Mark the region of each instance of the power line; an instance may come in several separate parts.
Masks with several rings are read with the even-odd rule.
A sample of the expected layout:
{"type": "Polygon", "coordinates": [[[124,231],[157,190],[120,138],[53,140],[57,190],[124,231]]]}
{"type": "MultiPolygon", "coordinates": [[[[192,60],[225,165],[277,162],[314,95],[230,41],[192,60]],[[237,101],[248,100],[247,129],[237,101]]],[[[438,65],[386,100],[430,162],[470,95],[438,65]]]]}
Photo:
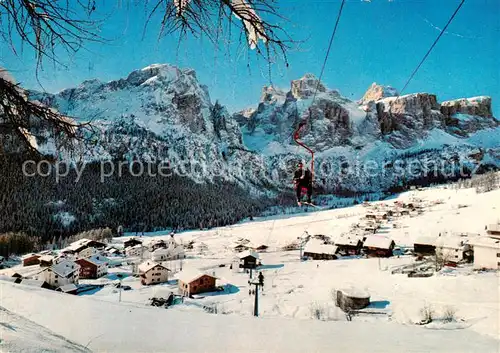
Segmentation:
{"type": "Polygon", "coordinates": [[[342,2],[339,10],[334,28],[330,39],[328,48],[325,57],[320,74],[313,97],[311,104],[311,105],[314,103],[319,87],[329,55],[338,26],[342,13],[343,8],[346,0],[342,0],[342,2]]]}
{"type": "Polygon", "coordinates": [[[401,91],[400,92],[399,94],[400,96],[407,87],[417,72],[423,64],[439,40],[446,31],[446,30],[453,20],[459,11],[463,4],[464,4],[465,0],[462,0],[453,14],[434,42],[421,61],[417,67],[413,72],[401,91]]]}

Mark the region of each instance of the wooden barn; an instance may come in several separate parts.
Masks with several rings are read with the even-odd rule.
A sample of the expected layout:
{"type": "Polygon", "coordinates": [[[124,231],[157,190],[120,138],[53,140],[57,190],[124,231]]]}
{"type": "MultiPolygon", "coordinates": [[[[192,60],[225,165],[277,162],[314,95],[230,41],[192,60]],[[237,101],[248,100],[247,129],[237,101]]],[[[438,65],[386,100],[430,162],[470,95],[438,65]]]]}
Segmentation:
{"type": "Polygon", "coordinates": [[[197,271],[184,270],[180,273],[178,283],[179,293],[184,296],[188,296],[201,293],[208,292],[212,292],[216,290],[216,283],[217,277],[197,271]]]}
{"type": "Polygon", "coordinates": [[[414,253],[419,255],[428,256],[435,255],[436,249],[436,238],[435,238],[428,236],[422,236],[417,238],[414,242],[414,253]]]}
{"type": "Polygon", "coordinates": [[[337,248],[337,253],[341,254],[350,255],[359,255],[361,251],[363,243],[359,236],[349,236],[345,235],[337,238],[334,243],[337,248]]]}
{"type": "Polygon", "coordinates": [[[303,257],[310,258],[314,260],[334,260],[338,258],[336,254],[337,250],[337,246],[330,244],[326,244],[322,241],[317,239],[310,239],[306,244],[304,248],[303,257]]]}
{"type": "Polygon", "coordinates": [[[395,242],[391,239],[387,237],[377,235],[373,235],[367,237],[363,244],[363,249],[366,254],[371,257],[389,257],[393,255],[393,251],[395,246],[395,242]]]}
{"type": "Polygon", "coordinates": [[[87,239],[81,239],[79,240],[74,242],[60,252],[70,254],[77,254],[84,250],[88,248],[103,249],[106,247],[106,244],[98,241],[87,239]]]}
{"type": "Polygon", "coordinates": [[[268,246],[263,244],[263,245],[258,246],[256,249],[258,252],[266,252],[269,247],[268,246]]]}

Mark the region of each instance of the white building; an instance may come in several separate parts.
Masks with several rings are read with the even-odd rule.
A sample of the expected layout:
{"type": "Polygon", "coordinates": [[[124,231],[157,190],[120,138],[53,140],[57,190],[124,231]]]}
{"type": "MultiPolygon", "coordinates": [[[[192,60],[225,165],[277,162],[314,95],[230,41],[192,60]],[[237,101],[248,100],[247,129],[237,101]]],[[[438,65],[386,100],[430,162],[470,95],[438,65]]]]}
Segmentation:
{"type": "Polygon", "coordinates": [[[163,248],[159,248],[151,252],[151,257],[150,255],[151,260],[158,262],[173,260],[183,259],[185,258],[185,254],[183,246],[175,244],[172,244],[169,248],[165,249],[163,248]]]}
{"type": "Polygon", "coordinates": [[[168,273],[170,270],[164,266],[151,260],[147,260],[139,265],[138,268],[142,284],[147,285],[161,283],[168,281],[168,273]]]}
{"type": "Polygon", "coordinates": [[[139,244],[134,246],[126,248],[125,251],[126,256],[131,257],[139,257],[143,255],[146,251],[146,248],[141,244],[139,244]]]}
{"type": "Polygon", "coordinates": [[[474,251],[474,263],[473,267],[476,269],[493,269],[497,270],[500,269],[500,240],[487,237],[479,237],[471,241],[474,251]]]}
{"type": "Polygon", "coordinates": [[[69,284],[78,284],[79,276],[79,272],[80,266],[76,263],[70,260],[66,260],[59,263],[45,269],[45,270],[38,274],[37,279],[42,280],[46,282],[51,286],[57,288],[64,285],[69,284]]]}
{"type": "Polygon", "coordinates": [[[457,263],[463,260],[465,253],[471,250],[470,246],[463,237],[446,236],[442,236],[437,238],[436,243],[436,255],[440,258],[446,261],[457,263]]]}
{"type": "Polygon", "coordinates": [[[81,258],[86,258],[90,257],[94,255],[99,255],[99,251],[93,247],[89,247],[82,250],[78,253],[78,257],[81,258]]]}

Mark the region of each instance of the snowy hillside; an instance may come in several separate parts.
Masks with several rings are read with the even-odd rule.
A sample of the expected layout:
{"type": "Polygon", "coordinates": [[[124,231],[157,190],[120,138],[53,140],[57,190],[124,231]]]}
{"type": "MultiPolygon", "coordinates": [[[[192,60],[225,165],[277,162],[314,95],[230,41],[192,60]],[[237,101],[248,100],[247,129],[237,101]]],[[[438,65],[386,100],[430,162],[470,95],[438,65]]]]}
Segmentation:
{"type": "MultiPolygon", "coordinates": [[[[420,237],[454,239],[458,236],[467,242],[483,235],[485,225],[500,222],[500,190],[477,194],[475,189],[457,189],[448,186],[410,191],[391,200],[364,204],[343,209],[257,219],[232,226],[206,231],[190,231],[175,235],[176,241],[192,248],[182,262],[175,260],[163,262],[172,272],[171,279],[165,283],[147,287],[131,274],[133,267],[124,263],[138,260],[133,257],[119,257],[112,261],[119,265],[110,269],[108,275],[97,280],[81,280],[82,284],[99,283],[105,286],[76,296],[0,281],[1,304],[11,315],[4,316],[5,324],[15,326],[16,317],[24,317],[60,336],[96,351],[116,352],[159,351],[191,352],[200,350],[206,352],[302,352],[306,351],[325,352],[332,349],[356,352],[489,352],[498,352],[499,343],[499,322],[498,271],[474,271],[471,264],[461,263],[454,267],[446,267],[428,277],[414,278],[401,273],[402,269],[427,263],[405,253],[420,237]],[[343,256],[339,259],[328,261],[299,261],[299,250],[284,250],[288,246],[298,243],[305,233],[335,242],[344,234],[353,234],[353,226],[372,214],[397,205],[411,203],[418,205],[418,211],[385,219],[376,234],[395,240],[397,255],[389,258],[364,258],[360,256],[343,256]],[[148,299],[179,291],[177,279],[194,269],[217,276],[217,285],[224,287],[224,291],[207,293],[190,298],[167,309],[150,307],[148,299]],[[266,244],[267,250],[259,254],[266,285],[259,295],[259,318],[251,318],[255,296],[249,295],[248,274],[230,267],[236,255],[235,246],[242,244],[253,249],[266,244]],[[370,294],[371,305],[348,321],[345,314],[332,301],[332,290],[353,288],[370,294]],[[118,292],[111,284],[116,282],[118,272],[126,277],[122,282],[132,288],[123,292],[119,303],[118,292]],[[421,326],[422,310],[427,307],[432,309],[434,321],[421,326]],[[448,323],[444,318],[447,312],[453,312],[453,319],[448,323]],[[209,314],[205,308],[217,308],[218,314],[209,314]]],[[[170,234],[152,233],[139,238],[146,245],[159,240],[170,241],[170,234]]],[[[8,329],[3,340],[13,347],[27,333],[9,334],[8,329]]],[[[113,245],[120,249],[129,236],[113,239],[113,245]]],[[[20,269],[1,270],[6,275],[20,269]]]]}

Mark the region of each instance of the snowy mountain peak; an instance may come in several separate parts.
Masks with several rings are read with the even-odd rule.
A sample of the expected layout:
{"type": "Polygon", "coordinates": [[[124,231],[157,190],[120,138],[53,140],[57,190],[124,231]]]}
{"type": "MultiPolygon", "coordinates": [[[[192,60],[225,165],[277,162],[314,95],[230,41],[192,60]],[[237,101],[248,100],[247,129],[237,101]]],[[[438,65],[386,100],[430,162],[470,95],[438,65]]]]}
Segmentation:
{"type": "Polygon", "coordinates": [[[317,87],[318,91],[323,93],[327,91],[326,87],[321,83],[319,81],[316,76],[310,73],[306,73],[303,77],[297,80],[293,80],[291,84],[291,90],[293,97],[301,99],[305,99],[312,98],[317,87]]]}
{"type": "Polygon", "coordinates": [[[268,103],[272,103],[280,101],[282,103],[285,101],[286,97],[286,92],[279,88],[272,86],[264,86],[262,90],[262,92],[260,102],[268,103]]]}
{"type": "Polygon", "coordinates": [[[364,95],[361,101],[361,103],[365,104],[369,102],[370,101],[377,101],[384,98],[389,97],[393,97],[398,95],[398,93],[396,89],[390,86],[388,86],[378,85],[375,81],[369,88],[364,95]]]}

